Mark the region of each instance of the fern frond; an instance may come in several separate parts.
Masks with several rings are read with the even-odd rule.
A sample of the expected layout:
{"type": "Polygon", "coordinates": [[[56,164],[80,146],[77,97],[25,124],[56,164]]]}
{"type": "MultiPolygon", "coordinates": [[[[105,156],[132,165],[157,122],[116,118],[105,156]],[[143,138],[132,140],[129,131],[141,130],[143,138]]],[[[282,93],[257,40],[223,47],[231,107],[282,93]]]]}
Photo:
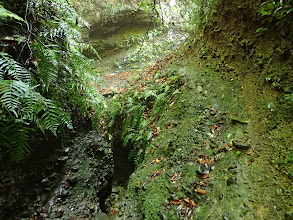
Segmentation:
{"type": "Polygon", "coordinates": [[[144,97],[146,101],[149,97],[157,97],[157,95],[154,91],[150,90],[146,90],[144,93],[144,97]]]}
{"type": "Polygon", "coordinates": [[[0,125],[1,129],[0,137],[1,143],[0,141],[1,150],[2,152],[7,153],[9,154],[12,160],[17,162],[19,161],[27,155],[31,150],[30,146],[28,144],[30,137],[29,133],[30,129],[19,124],[17,124],[13,121],[12,120],[8,121],[0,121],[0,125]]]}
{"type": "Polygon", "coordinates": [[[20,81],[28,83],[31,81],[31,74],[23,67],[6,53],[2,52],[0,52],[0,81],[2,78],[2,80],[6,79],[6,78],[20,81]]]}
{"type": "Polygon", "coordinates": [[[58,77],[58,72],[60,68],[60,62],[58,61],[62,60],[62,57],[56,45],[48,45],[45,47],[43,46],[39,43],[35,43],[35,44],[31,46],[36,50],[35,57],[40,60],[38,63],[37,70],[41,83],[43,84],[47,91],[52,84],[56,84],[58,77]]]}
{"type": "Polygon", "coordinates": [[[0,25],[3,25],[5,22],[10,21],[16,20],[17,21],[24,22],[24,21],[21,17],[10,11],[6,9],[0,4],[0,25]]]}
{"type": "Polygon", "coordinates": [[[4,108],[5,107],[9,112],[11,112],[16,116],[14,117],[18,117],[20,108],[22,103],[22,99],[24,95],[25,94],[29,92],[29,85],[25,83],[20,81],[8,80],[0,80],[0,93],[1,97],[0,98],[0,102],[4,108]]]}
{"type": "Polygon", "coordinates": [[[165,111],[167,107],[167,102],[168,98],[167,93],[163,93],[159,94],[155,100],[154,105],[152,111],[153,115],[157,115],[162,113],[165,112],[165,111]]]}
{"type": "Polygon", "coordinates": [[[8,80],[0,80],[0,102],[8,111],[13,113],[20,122],[28,124],[33,121],[43,131],[48,130],[52,131],[56,135],[57,130],[60,125],[65,124],[69,128],[71,128],[71,122],[69,116],[59,107],[50,100],[45,98],[38,93],[34,91],[32,87],[25,83],[20,81],[8,80]]]}

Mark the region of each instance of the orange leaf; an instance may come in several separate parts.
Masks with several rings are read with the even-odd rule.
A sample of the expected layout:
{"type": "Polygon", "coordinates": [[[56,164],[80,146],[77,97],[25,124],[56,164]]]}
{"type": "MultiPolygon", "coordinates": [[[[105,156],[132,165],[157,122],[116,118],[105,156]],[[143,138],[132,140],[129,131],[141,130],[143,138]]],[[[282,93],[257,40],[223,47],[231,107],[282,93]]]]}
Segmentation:
{"type": "Polygon", "coordinates": [[[202,174],[202,178],[205,179],[209,177],[209,175],[207,174],[202,174]]]}
{"type": "Polygon", "coordinates": [[[247,155],[251,155],[253,153],[248,151],[247,154],[247,155]]]}
{"type": "Polygon", "coordinates": [[[248,161],[248,166],[251,165],[254,160],[254,158],[253,158],[251,159],[250,159],[249,163],[248,161]]]}
{"type": "Polygon", "coordinates": [[[194,201],[190,199],[189,201],[191,208],[197,207],[196,206],[196,205],[194,201]]]}
{"type": "Polygon", "coordinates": [[[200,189],[197,190],[198,193],[203,195],[206,194],[206,190],[200,189]]]}
{"type": "Polygon", "coordinates": [[[183,202],[180,200],[175,200],[171,202],[172,204],[177,205],[181,204],[183,202]]]}
{"type": "Polygon", "coordinates": [[[187,203],[189,203],[189,200],[187,199],[182,199],[187,203]]]}

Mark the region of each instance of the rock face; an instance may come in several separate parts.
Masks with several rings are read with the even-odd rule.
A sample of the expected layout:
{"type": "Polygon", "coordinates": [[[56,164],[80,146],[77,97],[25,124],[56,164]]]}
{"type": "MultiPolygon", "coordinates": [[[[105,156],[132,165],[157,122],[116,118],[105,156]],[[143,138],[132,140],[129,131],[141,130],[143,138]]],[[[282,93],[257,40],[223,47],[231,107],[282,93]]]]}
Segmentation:
{"type": "MultiPolygon", "coordinates": [[[[0,219],[12,219],[27,218],[31,217],[56,219],[81,218],[91,218],[97,215],[101,210],[100,205],[111,192],[111,184],[113,172],[113,156],[109,145],[104,136],[92,130],[88,134],[77,137],[70,146],[62,147],[51,151],[50,156],[38,155],[38,157],[31,157],[30,160],[18,166],[5,167],[1,168],[2,178],[0,181],[1,191],[0,206],[0,219]]],[[[59,146],[56,142],[54,146],[59,146]]],[[[49,150],[51,146],[46,146],[49,150]]]]}
{"type": "MultiPolygon", "coordinates": [[[[153,16],[150,14],[139,10],[135,11],[127,10],[114,15],[109,19],[105,21],[101,20],[93,24],[92,25],[90,30],[84,30],[84,36],[86,40],[90,42],[97,51],[101,57],[106,57],[117,53],[121,51],[122,49],[127,47],[127,41],[131,36],[134,37],[147,32],[149,28],[153,28],[153,16]]],[[[93,55],[89,53],[87,55],[91,57],[93,55]]]]}

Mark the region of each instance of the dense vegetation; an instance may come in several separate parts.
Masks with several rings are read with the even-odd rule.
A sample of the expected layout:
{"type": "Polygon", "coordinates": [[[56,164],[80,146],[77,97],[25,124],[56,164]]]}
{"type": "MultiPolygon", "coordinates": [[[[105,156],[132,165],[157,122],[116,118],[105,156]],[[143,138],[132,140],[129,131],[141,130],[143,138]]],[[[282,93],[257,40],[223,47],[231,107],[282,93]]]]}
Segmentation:
{"type": "MultiPolygon", "coordinates": [[[[293,214],[291,198],[293,191],[291,184],[293,173],[292,125],[293,89],[292,67],[293,11],[292,0],[244,1],[239,0],[127,1],[30,0],[26,2],[8,0],[0,5],[0,156],[5,167],[6,160],[18,162],[27,156],[41,140],[33,141],[39,136],[60,139],[86,126],[84,130],[93,128],[99,131],[86,134],[80,131],[81,138],[68,141],[66,147],[58,147],[53,159],[44,160],[37,158],[39,164],[55,164],[44,168],[40,165],[35,168],[42,170],[15,180],[36,179],[27,181],[23,188],[18,187],[18,182],[10,179],[7,171],[3,189],[12,188],[23,189],[29,184],[36,195],[40,192],[46,195],[36,201],[33,194],[28,196],[28,204],[18,207],[19,216],[26,206],[31,206],[29,212],[39,206],[33,217],[41,214],[52,217],[72,217],[72,210],[86,211],[88,218],[94,217],[102,209],[112,217],[118,216],[127,219],[206,219],[211,217],[215,219],[266,219],[271,216],[292,219],[293,214]],[[117,185],[112,185],[113,159],[126,148],[130,161],[135,163],[136,169],[129,179],[127,189],[117,185]],[[131,30],[137,10],[151,17],[145,33],[127,38],[123,35],[131,30]],[[98,36],[102,39],[91,43],[99,50],[98,42],[104,42],[112,51],[101,55],[108,63],[97,62],[87,58],[84,53],[100,61],[100,56],[92,46],[83,42],[84,38],[90,40],[98,36]],[[116,76],[119,85],[127,77],[128,85],[120,90],[106,88],[116,76]],[[44,206],[50,196],[55,196],[54,212],[44,206]],[[87,204],[71,205],[80,194],[79,201],[83,203],[83,196],[87,198],[87,204]],[[116,55],[122,51],[123,59],[116,62],[116,55]],[[106,86],[99,81],[99,73],[103,78],[106,86]],[[118,38],[120,45],[109,42],[118,38]],[[115,60],[114,68],[106,65],[115,60]],[[94,28],[87,32],[92,23],[94,28]],[[95,188],[94,193],[87,188],[95,188]]],[[[21,199],[10,199],[12,204],[18,204],[21,199]]],[[[0,199],[0,205],[4,205],[5,199],[0,199]]],[[[9,209],[5,215],[13,215],[9,209]]],[[[25,216],[33,216],[27,212],[25,216]]]]}
{"type": "Polygon", "coordinates": [[[25,3],[11,4],[8,0],[0,6],[1,43],[0,64],[0,88],[1,100],[0,113],[1,135],[0,139],[1,147],[1,155],[9,154],[12,160],[18,161],[28,154],[31,149],[29,143],[31,131],[35,129],[41,130],[45,134],[50,131],[56,136],[66,129],[72,129],[72,116],[81,117],[89,117],[94,114],[95,110],[99,105],[99,99],[94,91],[90,86],[88,82],[96,81],[98,76],[93,67],[93,63],[82,54],[83,49],[92,49],[89,45],[82,43],[80,29],[88,24],[79,17],[71,5],[66,1],[49,1],[36,0],[25,3]]]}

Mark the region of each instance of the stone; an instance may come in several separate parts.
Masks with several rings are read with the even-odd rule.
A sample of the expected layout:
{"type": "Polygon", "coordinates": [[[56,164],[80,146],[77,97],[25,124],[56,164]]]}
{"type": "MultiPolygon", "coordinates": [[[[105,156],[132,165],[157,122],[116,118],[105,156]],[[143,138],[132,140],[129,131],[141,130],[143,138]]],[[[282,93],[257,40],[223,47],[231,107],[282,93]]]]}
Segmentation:
{"type": "Polygon", "coordinates": [[[55,217],[56,218],[61,218],[63,215],[64,211],[60,209],[57,211],[56,210],[55,217]]]}
{"type": "Polygon", "coordinates": [[[71,169],[72,172],[78,172],[79,168],[78,164],[77,166],[73,166],[71,169]]]}
{"type": "Polygon", "coordinates": [[[112,193],[119,193],[119,188],[117,187],[113,187],[112,189],[112,193]]]}
{"type": "Polygon", "coordinates": [[[230,177],[229,177],[227,181],[227,186],[229,186],[235,184],[236,184],[237,180],[238,179],[234,176],[230,177]]]}
{"type": "Polygon", "coordinates": [[[42,185],[46,188],[50,187],[49,186],[49,179],[48,178],[44,178],[41,182],[42,185]]]}
{"type": "Polygon", "coordinates": [[[72,185],[73,185],[77,184],[79,180],[77,176],[71,176],[68,180],[68,182],[72,185]]]}
{"type": "Polygon", "coordinates": [[[62,189],[60,195],[63,199],[64,198],[68,195],[68,191],[64,189],[62,189]]]}
{"type": "Polygon", "coordinates": [[[97,215],[97,216],[94,217],[93,220],[109,220],[109,217],[104,213],[100,211],[97,215]]]}
{"type": "Polygon", "coordinates": [[[200,164],[198,168],[198,172],[201,174],[209,174],[209,169],[207,165],[208,164],[200,164]]]}

